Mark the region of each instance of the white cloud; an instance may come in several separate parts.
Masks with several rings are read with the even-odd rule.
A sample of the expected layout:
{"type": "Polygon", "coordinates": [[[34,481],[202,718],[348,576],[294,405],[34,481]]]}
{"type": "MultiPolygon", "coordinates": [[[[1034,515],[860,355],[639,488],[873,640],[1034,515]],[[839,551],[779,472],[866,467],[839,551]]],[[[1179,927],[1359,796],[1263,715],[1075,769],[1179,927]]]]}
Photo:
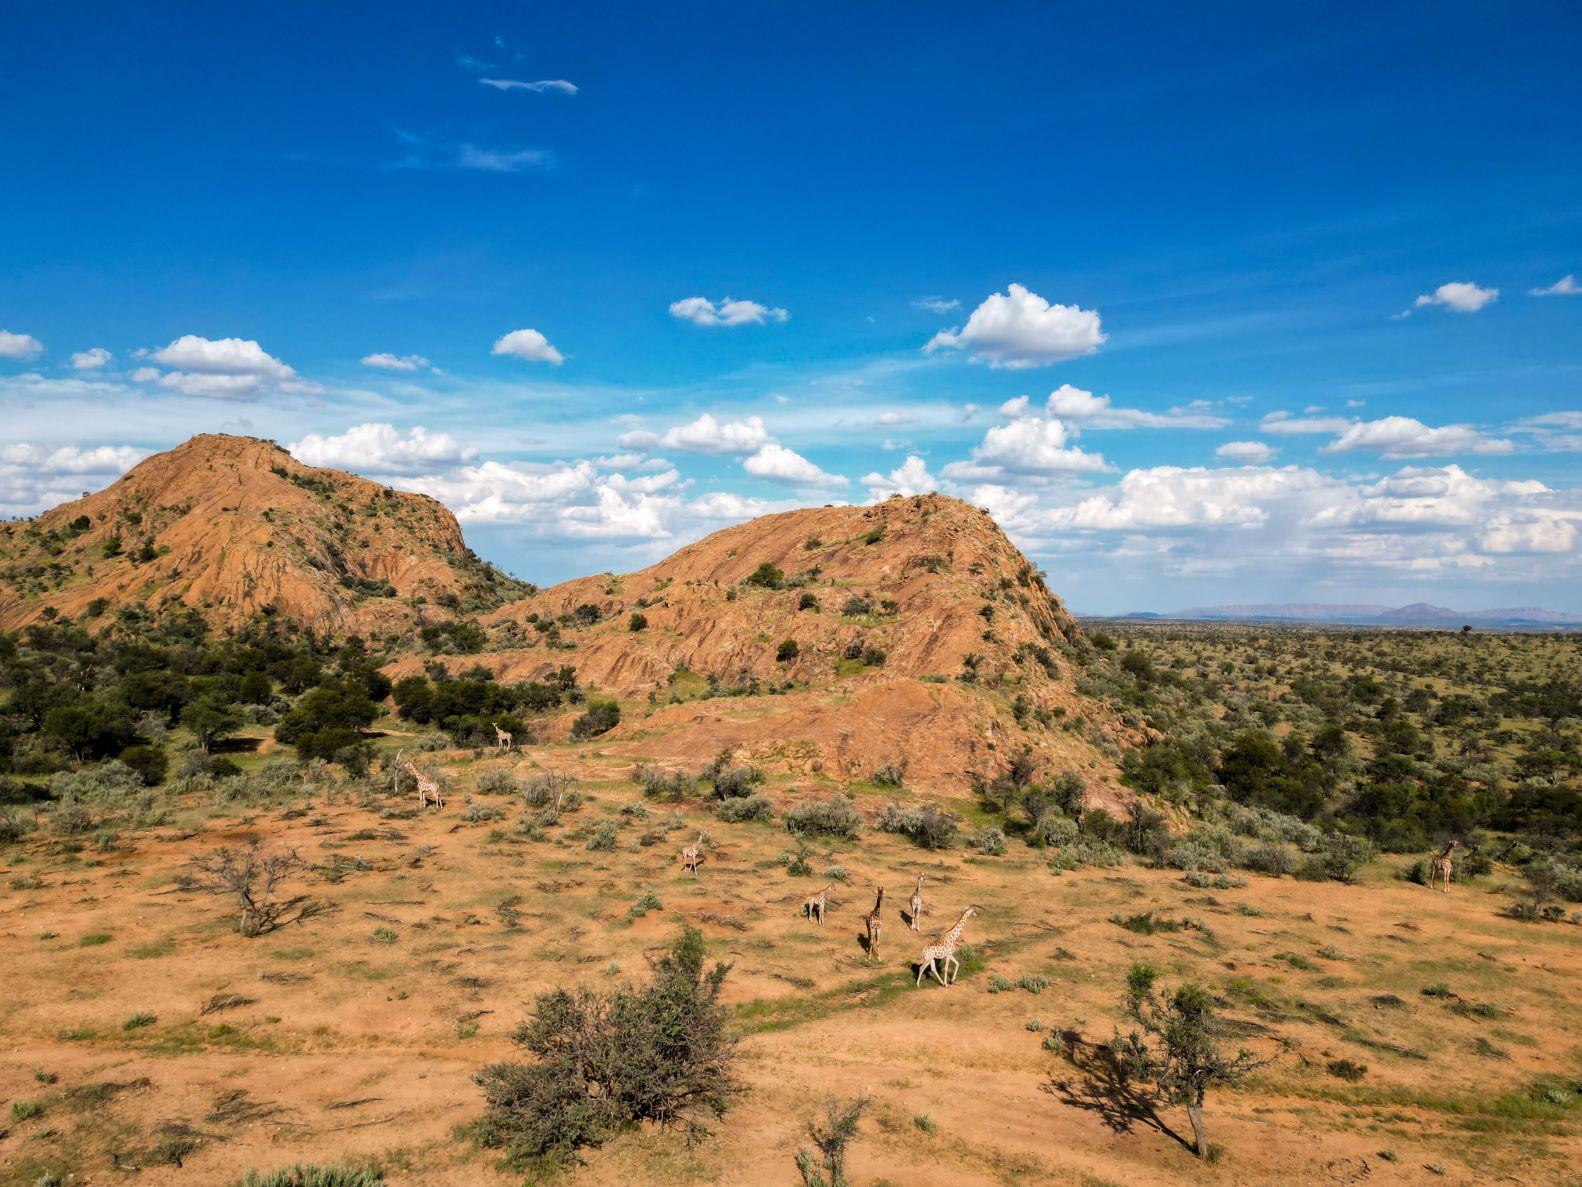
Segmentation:
{"type": "Polygon", "coordinates": [[[948,299],[938,296],[928,296],[915,299],[910,304],[915,308],[939,314],[944,314],[958,309],[962,306],[959,299],[948,299]]]}
{"type": "Polygon", "coordinates": [[[754,301],[726,298],[718,302],[702,297],[689,297],[672,303],[668,309],[672,316],[700,326],[734,326],[772,322],[783,323],[789,319],[786,309],[767,307],[754,301]]]}
{"type": "Polygon", "coordinates": [[[849,480],[842,476],[827,473],[804,457],[780,444],[771,442],[766,444],[744,460],[743,467],[748,474],[764,480],[798,488],[835,487],[847,485],[849,480]]]}
{"type": "Polygon", "coordinates": [[[1489,455],[1511,453],[1513,446],[1512,441],[1488,437],[1470,426],[1463,424],[1433,427],[1409,417],[1389,416],[1374,421],[1360,422],[1350,425],[1332,442],[1321,449],[1323,453],[1375,452],[1388,459],[1403,459],[1464,454],[1489,455]]]}
{"type": "Polygon", "coordinates": [[[1208,411],[1208,405],[1200,402],[1186,408],[1175,408],[1164,414],[1135,409],[1113,407],[1109,395],[1100,396],[1064,383],[1048,396],[1047,409],[1050,415],[1093,429],[1154,428],[1179,428],[1212,429],[1223,427],[1229,423],[1228,419],[1208,411]]]}
{"type": "Polygon", "coordinates": [[[862,483],[869,488],[869,496],[874,501],[880,501],[897,493],[907,497],[934,492],[938,489],[938,483],[928,471],[923,458],[910,454],[903,464],[886,475],[871,473],[862,478],[862,483]]]}
{"type": "Polygon", "coordinates": [[[1006,400],[997,409],[998,414],[1005,417],[1016,419],[1027,415],[1030,407],[1030,398],[1027,394],[1006,400]]]}
{"type": "Polygon", "coordinates": [[[543,362],[558,366],[564,361],[564,357],[537,329],[525,328],[507,333],[494,343],[492,354],[510,356],[533,362],[543,362]]]}
{"type": "Polygon", "coordinates": [[[1500,291],[1496,288],[1482,288],[1472,282],[1450,282],[1439,286],[1433,293],[1417,296],[1413,308],[1428,306],[1442,306],[1459,313],[1475,313],[1496,300],[1500,291]]]}
{"type": "Polygon", "coordinates": [[[1217,457],[1246,464],[1263,464],[1272,460],[1278,451],[1267,443],[1256,441],[1232,441],[1220,445],[1215,451],[1217,457]]]}
{"type": "Polygon", "coordinates": [[[542,150],[532,149],[491,149],[464,142],[456,146],[454,162],[456,167],[469,170],[498,173],[517,173],[528,169],[546,166],[551,162],[551,154],[542,150]]]}
{"type": "Polygon", "coordinates": [[[152,361],[177,370],[206,375],[247,376],[265,380],[284,381],[294,379],[297,373],[289,366],[265,352],[257,341],[232,338],[212,340],[191,334],[182,336],[163,348],[146,353],[152,361]]]}
{"type": "Polygon", "coordinates": [[[42,343],[31,335],[0,330],[0,357],[21,361],[29,361],[38,357],[45,351],[42,343]]]}
{"type": "Polygon", "coordinates": [[[1259,425],[1263,432],[1278,435],[1330,434],[1343,433],[1357,422],[1341,417],[1301,418],[1293,417],[1287,412],[1280,411],[1266,414],[1259,425]]]}
{"type": "Polygon", "coordinates": [[[985,362],[996,368],[1019,369],[1039,366],[1095,352],[1105,340],[1098,312],[1049,302],[1020,284],[1012,283],[1005,294],[993,293],[974,310],[963,329],[938,332],[924,347],[925,353],[945,349],[968,349],[973,360],[985,362]]]}
{"type": "Polygon", "coordinates": [[[75,446],[54,447],[24,443],[0,445],[0,515],[32,515],[79,497],[86,488],[102,487],[121,475],[146,456],[146,451],[125,445],[83,448],[75,446]]]}
{"type": "Polygon", "coordinates": [[[502,91],[526,91],[534,93],[554,92],[569,95],[576,95],[580,88],[567,80],[553,80],[525,81],[509,79],[482,78],[477,80],[483,85],[502,91]]]}
{"type": "Polygon", "coordinates": [[[380,352],[364,356],[360,361],[362,365],[373,368],[406,372],[413,372],[431,366],[430,360],[422,356],[414,354],[399,356],[386,352],[380,352]]]}
{"type": "Polygon", "coordinates": [[[1535,447],[1552,452],[1582,452],[1582,411],[1556,411],[1526,418],[1518,422],[1510,428],[1510,432],[1528,436],[1535,447]]]}
{"type": "Polygon", "coordinates": [[[134,352],[173,370],[162,372],[150,366],[139,367],[131,376],[135,382],[150,384],[190,397],[232,400],[252,400],[269,392],[304,393],[321,391],[317,385],[301,380],[293,368],[263,350],[257,341],[237,338],[209,339],[196,335],[184,335],[161,349],[134,352]]]}
{"type": "Polygon", "coordinates": [[[590,460],[571,462],[508,464],[492,461],[435,474],[393,480],[392,484],[429,494],[446,503],[463,523],[510,524],[528,535],[550,539],[631,541],[662,540],[672,537],[683,508],[679,475],[673,470],[638,478],[602,473],[590,460]]]}
{"type": "Polygon", "coordinates": [[[75,370],[92,370],[101,368],[108,364],[112,357],[111,352],[101,347],[94,347],[85,351],[73,353],[70,359],[70,365],[75,370]]]}
{"type": "Polygon", "coordinates": [[[297,459],[308,465],[343,469],[365,474],[380,475],[421,471],[437,464],[458,464],[476,459],[477,449],[462,447],[449,433],[429,433],[423,426],[414,426],[404,438],[393,425],[386,423],[363,423],[334,436],[310,434],[286,447],[297,459]]]}
{"type": "Polygon", "coordinates": [[[1566,274],[1553,284],[1543,287],[1536,287],[1529,290],[1529,294],[1533,296],[1565,296],[1582,294],[1582,285],[1578,285],[1573,274],[1566,274]]]}
{"type": "Polygon", "coordinates": [[[972,461],[950,463],[941,471],[948,479],[992,481],[1010,475],[1034,478],[1050,478],[1063,475],[1098,472],[1109,468],[1101,455],[1087,453],[1069,443],[1073,435],[1060,420],[1026,417],[988,430],[981,444],[972,450],[972,461]]]}
{"type": "Polygon", "coordinates": [[[754,453],[772,441],[761,417],[751,416],[739,421],[721,422],[710,414],[705,413],[689,424],[671,427],[663,436],[641,430],[622,434],[617,440],[622,449],[649,450],[661,446],[686,452],[713,455],[746,455],[754,453]]]}

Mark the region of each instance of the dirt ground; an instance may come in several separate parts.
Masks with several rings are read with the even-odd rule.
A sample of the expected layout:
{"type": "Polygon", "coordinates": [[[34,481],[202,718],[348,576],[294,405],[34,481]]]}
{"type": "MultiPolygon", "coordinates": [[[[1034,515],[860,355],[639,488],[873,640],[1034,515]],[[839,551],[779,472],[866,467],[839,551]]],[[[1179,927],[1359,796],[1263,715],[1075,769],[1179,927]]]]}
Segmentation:
{"type": "MultiPolygon", "coordinates": [[[[251,1167],[377,1158],[392,1184],[518,1184],[459,1130],[482,1110],[472,1074],[513,1052],[507,1034],[550,986],[635,980],[686,920],[703,928],[711,954],[734,964],[725,986],[739,1042],[740,1095],[712,1137],[694,1147],[656,1131],[619,1136],[565,1177],[567,1184],[798,1184],[792,1155],[826,1094],[874,1098],[848,1163],[854,1184],[1581,1183],[1582,928],[1505,918],[1502,873],[1440,894],[1397,880],[1382,861],[1359,887],[1250,876],[1241,888],[1194,890],[1177,872],[1130,866],[1053,875],[1036,852],[1014,842],[1008,857],[928,852],[869,828],[857,842],[815,846],[812,877],[790,877],[780,858],[794,843],[779,823],[721,824],[702,800],[646,805],[633,783],[611,777],[611,757],[552,746],[518,758],[422,755],[453,779],[445,811],[417,817],[409,801],[319,793],[309,802],[227,806],[202,795],[172,806],[169,820],[104,853],[41,830],[7,853],[0,898],[0,1184],[30,1187],[51,1170],[76,1183],[227,1184],[251,1167]],[[1214,1162],[1199,1164],[1181,1140],[1191,1131],[1181,1110],[1150,1106],[1110,1074],[1101,1049],[1119,1023],[1126,968],[1137,959],[1210,986],[1247,1047],[1275,1061],[1207,1103],[1214,1162]],[[287,888],[314,909],[257,939],[237,936],[227,903],[181,884],[187,858],[252,836],[297,849],[311,867],[287,888]],[[538,842],[517,831],[521,799],[468,794],[488,767],[586,769],[588,801],[538,842]],[[972,951],[955,986],[914,988],[912,963],[922,942],[905,924],[906,897],[921,870],[930,933],[977,904],[965,935],[972,951]],[[876,883],[889,891],[879,960],[868,961],[859,938],[876,883]],[[823,928],[799,917],[798,905],[841,867],[823,928]],[[703,828],[713,840],[700,877],[682,873],[677,851],[703,828]],[[604,820],[619,825],[615,849],[595,852],[571,835],[604,820]],[[1116,922],[1148,911],[1183,928],[1142,934],[1116,922]],[[1367,1068],[1355,1081],[1330,1070],[1343,1059],[1367,1068]],[[638,916],[632,908],[650,890],[663,905],[638,916]]],[[[799,793],[768,787],[781,808],[799,793]]],[[[861,799],[871,819],[884,799],[861,799]]]]}

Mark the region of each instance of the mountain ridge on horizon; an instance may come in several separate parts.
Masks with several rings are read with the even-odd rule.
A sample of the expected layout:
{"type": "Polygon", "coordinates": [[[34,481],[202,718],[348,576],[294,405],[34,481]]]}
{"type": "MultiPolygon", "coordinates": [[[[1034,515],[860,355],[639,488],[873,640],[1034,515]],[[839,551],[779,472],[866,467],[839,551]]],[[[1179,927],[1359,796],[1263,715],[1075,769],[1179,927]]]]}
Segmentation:
{"type": "Polygon", "coordinates": [[[1420,601],[1397,607],[1381,603],[1328,603],[1306,602],[1237,603],[1196,606],[1174,611],[1135,611],[1120,615],[1091,617],[1145,618],[1177,621],[1204,620],[1282,621],[1368,625],[1395,625],[1572,626],[1582,628],[1582,614],[1531,606],[1493,608],[1478,610],[1458,610],[1420,601]]]}

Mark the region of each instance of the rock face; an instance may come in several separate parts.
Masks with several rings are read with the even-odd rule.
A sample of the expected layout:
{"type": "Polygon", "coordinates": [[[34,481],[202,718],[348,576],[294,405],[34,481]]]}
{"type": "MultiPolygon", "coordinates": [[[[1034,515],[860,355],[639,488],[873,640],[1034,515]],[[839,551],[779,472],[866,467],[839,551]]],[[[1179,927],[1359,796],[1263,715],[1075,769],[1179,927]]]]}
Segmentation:
{"type": "MultiPolygon", "coordinates": [[[[502,650],[448,661],[456,669],[482,661],[503,680],[544,679],[565,664],[575,667],[578,682],[590,690],[656,706],[646,717],[639,708],[597,745],[609,751],[700,762],[727,746],[743,748],[758,761],[839,780],[866,779],[881,765],[906,761],[909,786],[960,790],[978,776],[994,776],[1027,751],[1038,767],[1092,772],[1101,783],[1114,776],[1113,748],[1133,741],[1110,709],[1076,692],[1074,670],[1090,652],[1074,619],[986,512],[945,496],[929,495],[864,507],[824,507],[768,516],[723,530],[638,573],[578,578],[501,608],[483,619],[502,650]],[[698,700],[706,686],[724,693],[698,700]]],[[[398,675],[418,670],[416,659],[398,665],[398,675]]]]}
{"type": "Polygon", "coordinates": [[[13,629],[39,619],[51,607],[63,616],[80,617],[102,598],[110,611],[131,603],[155,612],[174,606],[195,608],[216,626],[233,626],[265,613],[281,615],[323,632],[371,634],[392,631],[457,611],[491,608],[527,589],[475,558],[450,512],[428,496],[399,492],[345,473],[303,466],[273,442],[229,435],[201,435],[141,463],[110,487],[25,522],[0,524],[0,629],[13,629]]]}

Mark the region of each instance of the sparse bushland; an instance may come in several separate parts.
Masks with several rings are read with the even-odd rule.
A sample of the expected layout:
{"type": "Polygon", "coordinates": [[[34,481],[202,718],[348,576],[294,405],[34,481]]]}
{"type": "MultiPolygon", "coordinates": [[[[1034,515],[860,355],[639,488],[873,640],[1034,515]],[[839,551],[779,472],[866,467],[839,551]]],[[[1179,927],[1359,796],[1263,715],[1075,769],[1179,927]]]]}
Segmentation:
{"type": "Polygon", "coordinates": [[[652,966],[650,983],[640,991],[622,988],[604,994],[585,987],[574,992],[562,989],[538,997],[534,1016],[517,1028],[511,1039],[536,1062],[493,1064],[476,1076],[488,1106],[474,1132],[484,1146],[503,1149],[516,1167],[569,1162],[579,1147],[599,1144],[622,1127],[647,1121],[700,1136],[709,1122],[723,1117],[730,1101],[732,1044],[725,1034],[725,1011],[717,999],[730,966],[719,962],[706,971],[702,933],[688,927],[652,966]]]}
{"type": "Polygon", "coordinates": [[[805,1187],[850,1187],[845,1168],[847,1148],[858,1135],[861,1118],[872,1102],[868,1096],[861,1096],[846,1102],[830,1098],[824,1102],[822,1116],[808,1123],[807,1132],[814,1148],[802,1147],[796,1151],[795,1162],[805,1187]]]}

